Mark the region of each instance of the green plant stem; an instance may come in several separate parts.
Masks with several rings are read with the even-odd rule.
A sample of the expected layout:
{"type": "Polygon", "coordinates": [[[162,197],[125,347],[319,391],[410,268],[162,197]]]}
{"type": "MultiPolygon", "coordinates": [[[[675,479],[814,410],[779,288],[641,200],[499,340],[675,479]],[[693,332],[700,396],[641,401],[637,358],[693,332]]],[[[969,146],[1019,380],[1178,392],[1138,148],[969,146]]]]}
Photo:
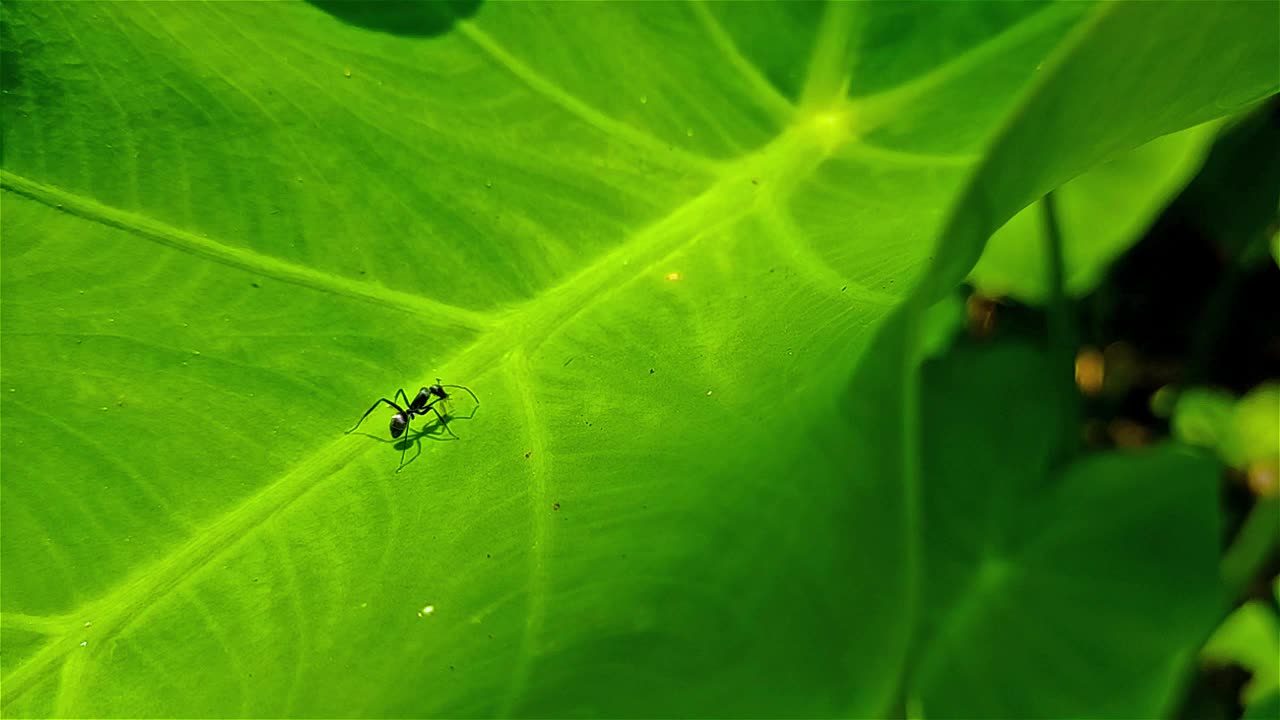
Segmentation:
{"type": "Polygon", "coordinates": [[[1280,551],[1280,498],[1262,498],[1257,501],[1231,545],[1224,554],[1220,567],[1223,580],[1233,602],[1241,598],[1260,574],[1273,553],[1280,551]]]}
{"type": "Polygon", "coordinates": [[[1048,307],[1049,345],[1060,380],[1057,384],[1058,402],[1063,422],[1059,462],[1066,463],[1075,455],[1078,448],[1081,417],[1080,405],[1075,385],[1074,366],[1078,335],[1065,286],[1065,266],[1061,231],[1057,216],[1054,196],[1051,191],[1041,201],[1050,293],[1048,307]]]}

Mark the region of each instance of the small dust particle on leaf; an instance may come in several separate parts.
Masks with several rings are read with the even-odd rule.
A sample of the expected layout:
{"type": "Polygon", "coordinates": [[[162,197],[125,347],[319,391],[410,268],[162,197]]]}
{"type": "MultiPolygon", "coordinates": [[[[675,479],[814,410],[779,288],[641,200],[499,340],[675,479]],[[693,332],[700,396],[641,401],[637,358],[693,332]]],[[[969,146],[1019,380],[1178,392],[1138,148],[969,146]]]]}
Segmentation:
{"type": "Polygon", "coordinates": [[[528,459],[530,458],[532,451],[529,451],[524,454],[524,456],[527,460],[528,459]]]}
{"type": "Polygon", "coordinates": [[[845,292],[847,289],[847,285],[841,288],[841,292],[845,292]]]}
{"type": "Polygon", "coordinates": [[[78,645],[81,647],[86,647],[87,645],[87,641],[83,641],[78,645]]]}
{"type": "Polygon", "coordinates": [[[553,504],[553,511],[558,511],[560,508],[560,503],[557,502],[553,504]]]}
{"type": "Polygon", "coordinates": [[[706,393],[707,396],[711,396],[713,393],[713,391],[712,390],[708,390],[706,393]]]}
{"type": "Polygon", "coordinates": [[[655,373],[655,370],[652,368],[649,369],[649,374],[651,374],[651,375],[655,373]]]}
{"type": "Polygon", "coordinates": [[[259,283],[255,282],[253,282],[252,284],[251,282],[251,287],[255,288],[259,288],[261,287],[259,283]]]}
{"type": "Polygon", "coordinates": [[[91,627],[91,621],[87,621],[84,623],[84,627],[87,627],[85,628],[91,627]]]}
{"type": "Polygon", "coordinates": [[[353,77],[352,76],[352,72],[350,68],[345,68],[344,71],[344,77],[349,78],[353,77]]]}
{"type": "Polygon", "coordinates": [[[647,96],[645,95],[641,95],[639,99],[640,103],[643,104],[647,104],[647,96]]]}
{"type": "Polygon", "coordinates": [[[754,186],[759,184],[759,179],[754,177],[752,179],[751,177],[751,182],[754,186]]]}

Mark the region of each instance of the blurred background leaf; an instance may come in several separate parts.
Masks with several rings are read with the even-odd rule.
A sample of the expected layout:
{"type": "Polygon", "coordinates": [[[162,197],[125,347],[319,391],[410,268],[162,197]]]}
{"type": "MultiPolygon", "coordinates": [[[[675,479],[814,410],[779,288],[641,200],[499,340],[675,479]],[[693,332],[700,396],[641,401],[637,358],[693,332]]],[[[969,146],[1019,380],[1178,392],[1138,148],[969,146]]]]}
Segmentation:
{"type": "Polygon", "coordinates": [[[1056,442],[1065,419],[1052,402],[1055,366],[1044,353],[1019,344],[997,343],[983,346],[963,345],[925,366],[923,390],[926,568],[925,631],[920,637],[918,677],[913,687],[924,717],[1154,717],[1166,714],[1178,697],[1193,652],[1217,619],[1223,596],[1218,583],[1214,463],[1176,446],[1093,456],[1056,468],[1056,442]]]}

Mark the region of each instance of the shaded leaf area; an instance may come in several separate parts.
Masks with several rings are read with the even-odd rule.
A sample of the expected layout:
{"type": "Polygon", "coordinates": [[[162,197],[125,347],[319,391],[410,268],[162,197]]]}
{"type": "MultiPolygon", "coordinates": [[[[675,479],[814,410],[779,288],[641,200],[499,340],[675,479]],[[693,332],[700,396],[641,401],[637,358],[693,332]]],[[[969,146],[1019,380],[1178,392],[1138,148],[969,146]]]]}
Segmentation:
{"type": "MultiPolygon", "coordinates": [[[[1169,70],[1183,99],[1152,127],[1136,121],[1055,137],[1039,155],[1037,182],[993,188],[981,178],[1028,177],[1017,144],[1048,122],[1017,99],[1029,83],[1057,103],[1095,96],[1080,74],[1147,73],[1166,47],[1153,41],[1119,64],[1091,63],[1064,84],[1032,71],[1113,16],[1103,48],[1140,26],[1237,37],[1270,6],[1098,14],[1079,4],[913,15],[915,46],[886,42],[901,11],[891,4],[829,6],[488,4],[438,37],[413,37],[356,26],[308,4],[11,3],[0,11],[21,60],[3,101],[3,433],[0,437],[5,585],[0,590],[5,714],[14,716],[845,715],[881,715],[890,704],[908,648],[916,579],[912,396],[913,312],[893,313],[927,276],[924,292],[960,281],[986,234],[1046,183],[1109,152],[1232,109],[1272,86],[1257,79],[1268,49],[1242,42],[1232,74],[1221,63],[1169,70]],[[378,432],[340,435],[374,399],[439,378],[471,386],[483,406],[397,476],[399,449],[378,432]],[[902,81],[880,90],[858,68],[897,66],[902,81]]],[[[1132,116],[1169,100],[1167,82],[1115,88],[1132,116]]]]}
{"type": "Polygon", "coordinates": [[[1167,713],[1179,690],[1191,656],[1218,619],[1224,596],[1217,577],[1219,523],[1216,498],[1217,465],[1206,457],[1173,445],[1138,452],[1096,454],[1057,468],[1052,462],[1063,419],[1054,406],[1055,367],[1040,350],[1010,343],[986,347],[960,347],[924,366],[925,621],[914,693],[926,716],[973,717],[1157,717],[1167,713]]]}
{"type": "Polygon", "coordinates": [[[475,15],[483,0],[308,0],[308,2],[342,20],[361,27],[395,34],[415,36],[433,36],[448,32],[456,21],[475,15]]]}

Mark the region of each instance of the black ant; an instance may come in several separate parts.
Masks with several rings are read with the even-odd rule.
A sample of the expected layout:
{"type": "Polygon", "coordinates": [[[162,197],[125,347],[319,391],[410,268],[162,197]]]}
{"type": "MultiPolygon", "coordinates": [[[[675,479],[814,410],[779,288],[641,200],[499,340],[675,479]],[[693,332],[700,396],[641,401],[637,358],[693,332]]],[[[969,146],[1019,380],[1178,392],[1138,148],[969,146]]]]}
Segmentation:
{"type": "MultiPolygon", "coordinates": [[[[379,405],[385,403],[398,411],[391,419],[389,429],[392,439],[400,438],[414,417],[427,415],[428,410],[435,413],[445,431],[457,439],[459,437],[448,427],[447,414],[442,414],[436,405],[452,396],[444,388],[457,388],[465,391],[475,400],[477,408],[480,403],[476,396],[469,388],[459,385],[442,385],[437,378],[437,384],[427,387],[422,387],[411,403],[403,389],[399,389],[393,397],[398,400],[404,398],[405,408],[386,398],[380,398],[365,412],[355,426],[344,434],[349,434],[357,429],[360,425],[379,405]]],[[[407,440],[402,450],[401,469],[404,464],[404,455],[409,444],[407,440]]]]}

